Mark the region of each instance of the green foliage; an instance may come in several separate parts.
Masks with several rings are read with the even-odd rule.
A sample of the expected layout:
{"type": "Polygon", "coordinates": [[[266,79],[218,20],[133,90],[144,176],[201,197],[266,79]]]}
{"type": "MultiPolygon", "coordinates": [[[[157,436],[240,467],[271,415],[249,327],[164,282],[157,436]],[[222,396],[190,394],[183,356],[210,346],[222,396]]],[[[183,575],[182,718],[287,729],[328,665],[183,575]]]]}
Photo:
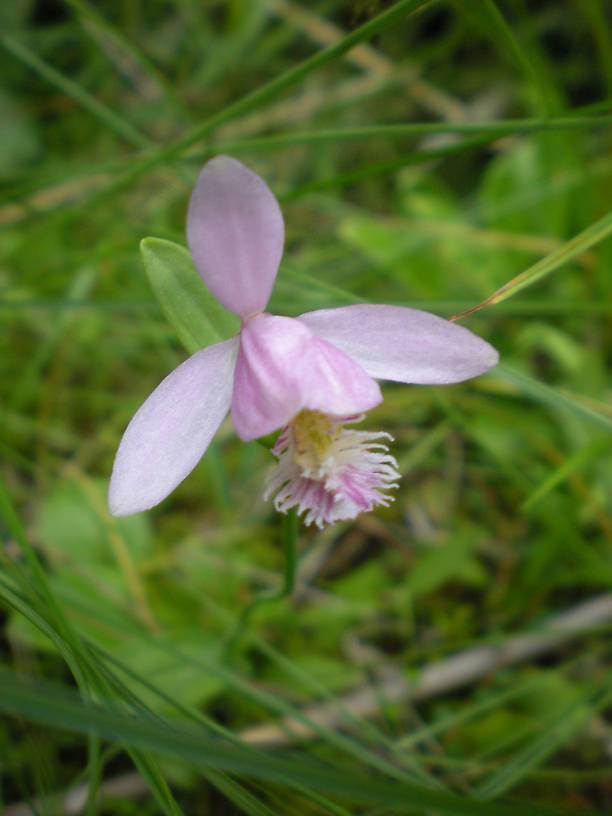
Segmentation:
{"type": "Polygon", "coordinates": [[[228,338],[236,334],[240,327],[239,319],[224,309],[208,291],[194,266],[187,249],[169,241],[153,238],[146,238],[141,241],[140,247],[144,265],[152,288],[167,318],[188,352],[193,353],[201,348],[228,338]]]}
{"type": "Polygon", "coordinates": [[[551,616],[612,588],[610,350],[612,46],[605,0],[353,3],[328,2],[97,3],[75,0],[49,5],[20,0],[1,7],[0,296],[0,597],[3,632],[0,683],[0,809],[57,793],[31,807],[41,813],[64,812],[64,797],[81,783],[88,787],[86,813],[342,814],[579,814],[609,812],[610,618],[598,619],[544,651],[538,647],[516,662],[504,650],[513,634],[542,637],[551,616]],[[367,419],[367,427],[390,431],[403,478],[392,507],[321,532],[299,527],[297,583],[284,560],[282,522],[260,495],[270,456],[260,445],[243,445],[225,422],[201,464],[158,509],[131,518],[111,519],[104,500],[114,453],[126,423],[149,392],[186,354],[235,334],[240,321],[213,301],[183,245],[189,192],[204,159],[229,152],[261,173],[283,203],[288,244],[269,309],[283,314],[368,301],[415,306],[449,317],[470,311],[464,323],[500,348],[502,363],[484,378],[444,389],[383,385],[385,400],[367,419]],[[98,805],[95,792],[137,769],[141,791],[98,805]],[[418,691],[434,678],[438,691],[418,691]]]}

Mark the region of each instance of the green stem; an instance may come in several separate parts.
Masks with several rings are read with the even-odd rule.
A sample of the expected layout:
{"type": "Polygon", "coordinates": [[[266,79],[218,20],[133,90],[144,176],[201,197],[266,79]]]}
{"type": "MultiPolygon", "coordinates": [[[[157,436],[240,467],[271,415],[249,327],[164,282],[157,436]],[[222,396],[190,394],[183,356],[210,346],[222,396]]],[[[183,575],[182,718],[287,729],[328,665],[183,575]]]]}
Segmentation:
{"type": "Polygon", "coordinates": [[[227,643],[226,653],[230,657],[234,652],[235,648],[245,629],[255,609],[264,603],[274,602],[288,597],[292,594],[295,584],[297,562],[298,518],[296,510],[292,508],[282,519],[282,541],[285,561],[284,566],[284,579],[282,585],[277,589],[264,591],[257,595],[253,599],[243,610],[234,630],[227,643]]]}

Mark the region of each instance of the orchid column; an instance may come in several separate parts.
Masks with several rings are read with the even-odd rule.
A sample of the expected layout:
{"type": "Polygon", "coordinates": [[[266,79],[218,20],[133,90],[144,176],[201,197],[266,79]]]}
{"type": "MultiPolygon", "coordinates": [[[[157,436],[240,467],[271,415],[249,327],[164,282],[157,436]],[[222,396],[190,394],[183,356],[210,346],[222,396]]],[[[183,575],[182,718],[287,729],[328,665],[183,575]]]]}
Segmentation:
{"type": "Polygon", "coordinates": [[[195,467],[229,410],[237,434],[244,442],[281,430],[273,451],[279,462],[267,479],[266,496],[276,493],[275,507],[282,512],[296,506],[307,524],[322,525],[353,517],[391,500],[384,491],[397,485],[397,464],[382,441],[390,435],[346,429],[342,425],[357,422],[383,399],[376,379],[419,384],[449,384],[475,377],[496,364],[499,355],[489,344],[462,327],[431,314],[408,308],[380,305],[360,305],[314,311],[290,319],[265,312],[279,266],[284,242],[284,224],[277,200],[262,179],[238,161],[220,155],[203,166],[193,191],[187,218],[187,240],[193,261],[208,289],[225,308],[242,319],[239,335],[198,351],[168,375],[143,404],[128,425],[116,455],[109,492],[109,510],[115,515],[127,515],[153,507],[169,494],[195,467]]]}

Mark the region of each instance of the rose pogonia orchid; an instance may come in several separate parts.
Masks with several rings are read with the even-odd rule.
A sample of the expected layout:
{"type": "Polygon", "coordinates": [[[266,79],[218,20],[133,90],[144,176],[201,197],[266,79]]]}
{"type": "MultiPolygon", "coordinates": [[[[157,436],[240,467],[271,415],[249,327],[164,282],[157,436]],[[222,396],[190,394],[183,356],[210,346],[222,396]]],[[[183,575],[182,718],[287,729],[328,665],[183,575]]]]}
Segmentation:
{"type": "Polygon", "coordinates": [[[493,347],[466,329],[430,313],[408,308],[382,305],[358,305],[313,311],[292,319],[265,313],[283,251],[284,223],[278,203],[263,179],[236,160],[220,155],[205,164],[194,186],[187,217],[187,241],[195,265],[208,289],[225,308],[242,319],[240,334],[196,352],[167,376],[143,404],[128,425],[116,455],[109,490],[109,508],[112,515],[123,516],[151,508],[167,496],[194,469],[229,410],[237,435],[246,442],[282,429],[273,451],[279,461],[267,480],[266,496],[276,491],[275,507],[283,513],[295,505],[309,523],[323,524],[350,518],[392,499],[379,491],[397,486],[396,462],[379,440],[390,435],[343,429],[343,423],[354,422],[383,400],[376,378],[418,384],[449,384],[475,377],[495,365],[499,356],[493,347]]]}

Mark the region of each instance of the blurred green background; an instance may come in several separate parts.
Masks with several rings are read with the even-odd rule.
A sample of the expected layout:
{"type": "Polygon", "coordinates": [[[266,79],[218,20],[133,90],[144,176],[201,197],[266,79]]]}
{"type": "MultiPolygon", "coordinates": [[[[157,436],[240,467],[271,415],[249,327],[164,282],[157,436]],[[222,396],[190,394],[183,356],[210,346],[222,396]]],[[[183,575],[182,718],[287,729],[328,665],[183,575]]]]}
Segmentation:
{"type": "Polygon", "coordinates": [[[612,416],[609,370],[611,353],[612,9],[609,0],[294,1],[10,0],[0,7],[0,320],[0,488],[2,659],[0,678],[0,788],[6,814],[470,814],[604,813],[612,811],[610,692],[612,416]],[[195,472],[154,511],[117,521],[106,514],[105,495],[115,450],[129,418],[158,382],[187,355],[152,294],[138,254],[140,238],[151,235],[182,243],[190,189],[203,161],[219,152],[231,153],[263,176],[281,201],[287,229],[286,249],[270,309],[283,315],[364,300],[422,307],[447,317],[470,308],[544,257],[541,279],[461,321],[500,349],[502,365],[476,381],[443,388],[384,385],[385,402],[367,417],[368,428],[390,431],[403,479],[391,507],[323,531],[300,528],[298,581],[292,598],[257,606],[232,650],[227,639],[254,598],[282,581],[281,520],[260,494],[272,458],[262,446],[237,441],[228,419],[195,472]],[[586,609],[574,638],[504,653],[509,637],[541,632],[551,618],[577,608],[586,609]],[[416,695],[409,690],[462,650],[478,649],[474,673],[446,663],[450,684],[416,695]]]}

